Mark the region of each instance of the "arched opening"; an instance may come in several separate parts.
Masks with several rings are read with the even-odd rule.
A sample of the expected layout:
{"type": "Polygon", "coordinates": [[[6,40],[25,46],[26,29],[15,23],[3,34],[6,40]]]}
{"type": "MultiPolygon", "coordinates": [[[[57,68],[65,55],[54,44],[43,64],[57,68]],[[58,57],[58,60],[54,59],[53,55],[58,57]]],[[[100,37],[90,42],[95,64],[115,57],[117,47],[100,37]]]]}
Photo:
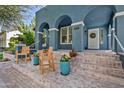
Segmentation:
{"type": "Polygon", "coordinates": [[[103,6],[99,6],[95,8],[90,11],[89,12],[85,17],[84,19],[84,23],[87,29],[87,31],[85,31],[85,35],[88,36],[84,39],[88,42],[87,43],[85,46],[86,48],[91,49],[108,49],[109,45],[108,47],[109,43],[108,45],[109,41],[109,37],[107,36],[109,32],[109,26],[112,22],[113,17],[116,11],[115,6],[110,5],[107,5],[103,6]],[[96,39],[95,37],[94,39],[90,37],[92,35],[94,35],[92,34],[96,35],[96,39]]]}
{"type": "Polygon", "coordinates": [[[39,49],[45,49],[49,47],[49,39],[48,34],[49,36],[48,28],[49,30],[49,24],[45,22],[43,23],[42,23],[39,29],[39,41],[40,39],[39,45],[39,49]]]}
{"type": "Polygon", "coordinates": [[[72,49],[72,30],[70,25],[72,24],[72,21],[70,17],[66,15],[62,16],[56,21],[56,28],[60,30],[57,32],[58,38],[58,48],[61,49],[72,49]]]}

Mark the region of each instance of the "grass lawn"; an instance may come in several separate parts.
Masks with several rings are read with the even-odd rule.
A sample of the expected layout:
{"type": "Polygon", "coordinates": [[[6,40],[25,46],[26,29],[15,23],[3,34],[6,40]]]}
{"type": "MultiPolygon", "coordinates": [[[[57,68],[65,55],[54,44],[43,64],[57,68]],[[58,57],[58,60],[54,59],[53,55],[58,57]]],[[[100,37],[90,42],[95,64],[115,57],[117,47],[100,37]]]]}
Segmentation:
{"type": "Polygon", "coordinates": [[[3,60],[3,52],[0,52],[0,61],[3,60]]]}
{"type": "Polygon", "coordinates": [[[4,57],[4,52],[0,52],[0,62],[4,62],[11,61],[9,60],[11,59],[4,57]]]}

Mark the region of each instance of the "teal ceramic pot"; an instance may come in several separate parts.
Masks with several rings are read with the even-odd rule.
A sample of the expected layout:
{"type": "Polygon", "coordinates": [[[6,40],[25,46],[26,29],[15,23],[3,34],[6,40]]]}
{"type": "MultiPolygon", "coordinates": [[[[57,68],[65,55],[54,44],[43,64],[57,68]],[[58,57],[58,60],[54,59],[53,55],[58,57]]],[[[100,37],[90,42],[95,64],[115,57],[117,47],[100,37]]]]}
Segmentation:
{"type": "Polygon", "coordinates": [[[33,65],[39,65],[39,57],[33,57],[33,65]]]}
{"type": "Polygon", "coordinates": [[[61,62],[60,60],[60,71],[62,75],[68,75],[70,72],[70,61],[68,62],[61,62]]]}

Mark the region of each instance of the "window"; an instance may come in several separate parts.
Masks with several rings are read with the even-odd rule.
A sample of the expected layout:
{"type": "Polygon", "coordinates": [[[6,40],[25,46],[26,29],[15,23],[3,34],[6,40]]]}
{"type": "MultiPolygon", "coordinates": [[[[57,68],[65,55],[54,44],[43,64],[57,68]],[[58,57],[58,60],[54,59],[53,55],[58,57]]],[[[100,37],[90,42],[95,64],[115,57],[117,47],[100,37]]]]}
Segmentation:
{"type": "Polygon", "coordinates": [[[69,26],[65,27],[63,27],[59,30],[61,30],[60,33],[60,43],[63,44],[72,44],[72,28],[69,26]]]}

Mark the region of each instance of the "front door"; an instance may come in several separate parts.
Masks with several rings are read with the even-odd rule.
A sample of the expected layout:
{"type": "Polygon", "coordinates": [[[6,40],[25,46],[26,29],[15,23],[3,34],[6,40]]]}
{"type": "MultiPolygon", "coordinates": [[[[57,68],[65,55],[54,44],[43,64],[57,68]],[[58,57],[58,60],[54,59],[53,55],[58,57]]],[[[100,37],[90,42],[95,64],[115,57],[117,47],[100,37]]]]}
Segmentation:
{"type": "Polygon", "coordinates": [[[88,32],[88,49],[99,49],[100,48],[99,44],[100,46],[99,41],[99,28],[95,28],[97,29],[89,29],[88,32]]]}

